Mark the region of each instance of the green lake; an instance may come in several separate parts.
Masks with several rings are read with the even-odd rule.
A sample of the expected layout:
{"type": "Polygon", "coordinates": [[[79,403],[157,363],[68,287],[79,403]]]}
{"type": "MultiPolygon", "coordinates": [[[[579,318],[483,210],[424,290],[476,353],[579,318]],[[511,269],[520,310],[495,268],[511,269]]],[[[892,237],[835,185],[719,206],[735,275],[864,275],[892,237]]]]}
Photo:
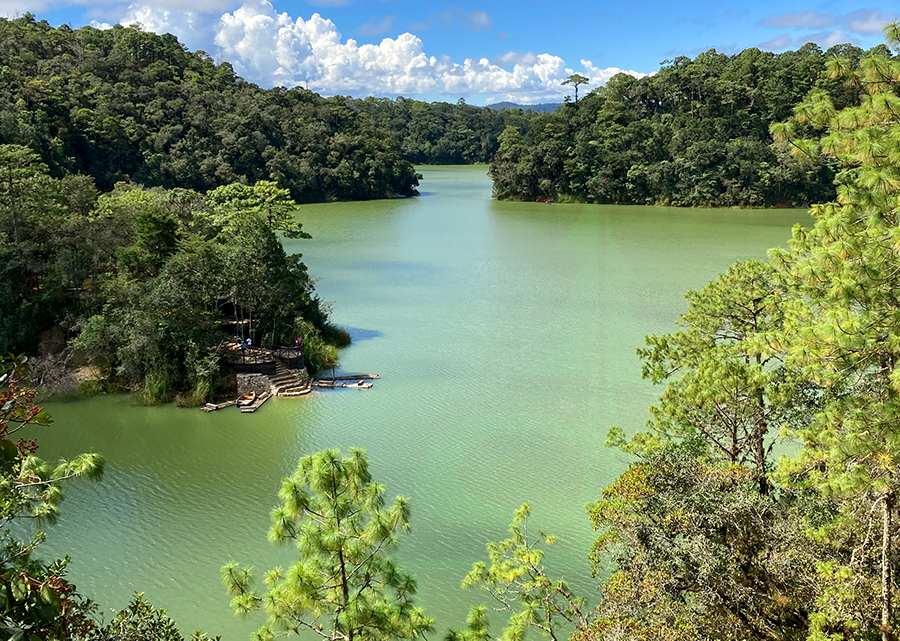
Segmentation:
{"type": "Polygon", "coordinates": [[[398,558],[418,578],[421,602],[439,622],[438,639],[448,626],[462,626],[468,605],[485,602],[485,596],[458,587],[473,561],[483,558],[485,541],[502,539],[514,510],[525,500],[533,504],[532,526],[557,535],[560,542],[548,556],[549,566],[585,592],[593,588],[586,559],[593,535],[584,507],[627,465],[624,456],[603,446],[608,427],[619,424],[630,432],[643,426],[648,406],[660,391],[642,380],[636,351],[646,334],[669,331],[684,306],[683,292],[701,286],[739,259],[764,258],[767,247],[787,244],[792,223],[809,221],[802,211],[742,211],[493,202],[485,167],[423,167],[420,199],[303,206],[298,216],[314,239],[288,242],[288,250],[302,252],[323,299],[334,301],[333,320],[350,331],[355,343],[341,353],[342,372],[377,372],[381,377],[371,390],[334,390],[295,399],[273,399],[253,416],[231,409],[207,414],[194,409],[134,407],[127,396],[113,396],[47,404],[57,422],[39,434],[42,455],[49,459],[92,449],[105,455],[109,467],[103,482],[69,485],[60,523],[51,529],[42,554],[71,555],[70,578],[107,610],[124,607],[133,591],[145,592],[154,605],[168,609],[185,634],[199,628],[227,640],[244,639],[261,620],[234,620],[218,569],[231,559],[263,570],[291,561],[291,549],[273,549],[265,539],[280,480],[304,454],[331,446],[366,448],[375,478],[393,494],[411,497],[413,531],[402,542],[398,558]]]}

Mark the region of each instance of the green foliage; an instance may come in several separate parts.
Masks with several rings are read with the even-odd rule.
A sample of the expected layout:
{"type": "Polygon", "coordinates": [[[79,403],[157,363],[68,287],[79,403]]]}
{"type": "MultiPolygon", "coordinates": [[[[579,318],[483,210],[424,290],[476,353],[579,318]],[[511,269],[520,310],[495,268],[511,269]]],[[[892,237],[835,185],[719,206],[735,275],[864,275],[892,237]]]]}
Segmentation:
{"type": "MultiPolygon", "coordinates": [[[[900,412],[900,353],[895,335],[898,324],[898,213],[900,206],[900,127],[897,115],[900,62],[881,46],[859,59],[857,50],[845,46],[826,65],[834,82],[846,78],[851,91],[814,89],[793,111],[793,118],[770,128],[779,145],[807,166],[829,167],[836,171],[837,201],[813,206],[814,229],[795,228],[790,248],[771,252],[773,266],[742,262],[698,293],[690,294],[682,331],[648,339],[644,374],[668,387],[651,415],[651,433],[626,441],[622,429],[611,433],[613,443],[641,456],[590,509],[593,522],[601,532],[593,553],[596,571],[611,569],[595,629],[602,638],[808,639],[818,641],[896,638],[894,569],[898,562],[895,521],[899,455],[897,421],[900,412]],[[764,437],[776,424],[797,442],[772,473],[764,437]]],[[[886,29],[891,46],[900,46],[895,24],[886,29]]]]}
{"type": "Polygon", "coordinates": [[[390,556],[399,543],[399,534],[409,531],[409,506],[407,498],[396,497],[390,506],[385,506],[384,488],[373,481],[369,473],[368,462],[362,450],[355,449],[343,460],[335,448],[303,457],[294,473],[283,481],[279,494],[280,503],[273,511],[269,540],[276,545],[294,544],[300,557],[286,569],[276,568],[265,574],[265,593],[260,594],[253,587],[251,571],[232,563],[222,568],[222,581],[233,598],[232,607],[237,617],[262,608],[269,616],[268,622],[256,632],[256,638],[265,639],[310,632],[325,639],[360,640],[415,639],[432,630],[434,622],[414,605],[416,583],[412,576],[403,573],[390,556]]]}
{"type": "Polygon", "coordinates": [[[498,137],[507,126],[525,131],[532,116],[519,110],[497,110],[470,106],[463,103],[454,104],[439,102],[430,103],[399,97],[395,100],[370,97],[363,100],[355,100],[352,104],[366,114],[378,128],[390,132],[404,159],[416,164],[469,164],[490,162],[499,147],[498,137]]]}
{"type": "Polygon", "coordinates": [[[686,639],[691,637],[717,639],[805,639],[808,629],[808,614],[820,593],[814,579],[816,564],[836,552],[806,538],[806,530],[828,520],[835,506],[815,496],[783,491],[760,493],[755,470],[710,454],[711,443],[695,436],[679,444],[669,443],[633,465],[603,492],[603,498],[589,508],[592,523],[601,533],[591,554],[595,572],[612,571],[604,586],[604,599],[592,628],[602,638],[686,639]]]}
{"type": "Polygon", "coordinates": [[[329,335],[330,340],[326,339],[322,332],[311,323],[299,317],[294,324],[294,334],[303,338],[302,350],[305,364],[312,371],[321,371],[338,364],[338,346],[334,343],[345,339],[338,329],[330,325],[326,326],[325,330],[329,335]]]}
{"type": "MultiPolygon", "coordinates": [[[[900,208],[900,123],[897,119],[900,62],[881,49],[855,61],[839,55],[828,63],[831,76],[846,79],[859,96],[858,103],[842,107],[826,94],[815,92],[795,108],[792,120],[773,128],[773,135],[800,158],[837,167],[837,200],[812,207],[815,226],[810,230],[795,228],[789,250],[772,250],[772,260],[783,269],[783,280],[796,294],[785,308],[784,330],[771,337],[785,353],[785,362],[822,386],[840,391],[830,396],[810,426],[795,431],[802,450],[781,465],[782,482],[811,486],[842,501],[842,515],[831,530],[848,532],[859,553],[851,563],[822,565],[822,576],[832,598],[822,600],[816,613],[815,638],[850,639],[860,631],[872,633],[880,627],[883,640],[890,637],[894,623],[891,576],[895,561],[893,521],[900,457],[897,423],[900,413],[900,344],[896,339],[900,305],[898,301],[898,212],[900,208]],[[880,591],[881,619],[848,604],[869,601],[880,591]],[[882,513],[881,542],[877,547],[866,532],[872,529],[876,512],[882,513]]],[[[887,29],[891,46],[898,47],[895,24],[887,29]]]]}
{"type": "Polygon", "coordinates": [[[205,195],[188,190],[145,189],[124,182],[97,198],[91,183],[51,178],[28,150],[0,145],[0,171],[5,166],[27,185],[43,184],[44,191],[22,188],[15,210],[22,223],[18,243],[13,242],[12,217],[4,217],[0,198],[0,255],[9,259],[0,270],[21,270],[19,277],[0,282],[0,349],[35,349],[39,334],[52,326],[65,326],[77,347],[103,369],[106,375],[139,392],[139,400],[147,405],[174,400],[181,405],[203,404],[214,391],[219,369],[213,350],[227,335],[222,322],[249,322],[247,329],[257,344],[292,344],[295,318],[308,324],[313,363],[326,367],[338,359],[334,343],[346,339],[328,325],[327,311],[314,294],[313,282],[299,256],[285,254],[278,234],[309,239],[294,217],[297,206],[287,191],[266,180],[251,186],[238,184],[220,187],[205,195]]]}
{"type": "Polygon", "coordinates": [[[342,348],[350,345],[352,341],[351,335],[345,330],[337,326],[329,324],[324,327],[321,331],[323,339],[328,343],[333,345],[338,348],[342,348]]]}
{"type": "Polygon", "coordinates": [[[57,180],[50,176],[47,168],[31,150],[17,145],[0,145],[0,270],[0,353],[33,349],[38,333],[63,318],[65,306],[73,299],[71,289],[84,270],[84,260],[72,249],[69,234],[70,222],[66,215],[69,196],[76,201],[85,197],[90,198],[92,187],[89,183],[57,180]]]}
{"type": "Polygon", "coordinates": [[[29,17],[0,21],[0,57],[5,62],[0,74],[0,143],[25,145],[37,153],[55,178],[73,172],[92,176],[101,189],[110,190],[118,181],[131,180],[146,186],[181,187],[203,192],[232,183],[274,182],[298,202],[380,198],[416,194],[417,179],[414,167],[400,157],[399,146],[387,132],[375,127],[351,100],[340,97],[327,99],[301,88],[263,90],[236,77],[228,63],[218,65],[202,52],[191,53],[171,34],[159,35],[115,24],[110,30],[55,28],[29,17]]]}
{"type": "Polygon", "coordinates": [[[216,214],[215,219],[222,227],[222,231],[226,233],[236,232],[245,225],[263,225],[290,238],[312,238],[302,231],[301,226],[294,218],[298,205],[291,199],[290,192],[286,189],[281,189],[272,181],[260,181],[251,186],[234,183],[220,187],[210,192],[207,197],[211,208],[216,214]]]}
{"type": "Polygon", "coordinates": [[[66,559],[45,563],[32,555],[45,536],[38,530],[29,541],[20,541],[12,531],[14,524],[36,519],[43,523],[53,523],[59,515],[58,503],[63,499],[62,484],[71,479],[99,479],[102,474],[104,462],[97,454],[83,454],[69,461],[62,460],[54,468],[35,456],[37,446],[34,441],[20,438],[17,433],[28,425],[49,425],[50,419],[41,407],[34,405],[35,391],[19,385],[19,372],[25,365],[24,357],[8,357],[0,360],[0,384],[6,385],[0,392],[0,638],[46,641],[63,640],[89,630],[91,604],[76,593],[74,587],[64,579],[66,559]]]}
{"type": "Polygon", "coordinates": [[[784,292],[775,282],[775,268],[758,260],[736,263],[724,274],[699,291],[687,292],[688,311],[680,317],[681,330],[670,334],[646,337],[647,347],[637,351],[644,361],[643,376],[657,383],[666,383],[666,388],[658,403],[650,408],[649,432],[635,434],[629,443],[619,428],[611,430],[609,442],[632,454],[647,455],[663,444],[673,440],[699,435],[709,444],[715,456],[733,464],[746,464],[755,470],[762,492],[769,488],[770,456],[776,432],[789,424],[795,429],[809,422],[823,394],[817,387],[800,379],[795,372],[783,367],[781,355],[769,345],[768,336],[783,329],[784,315],[783,308],[784,292]]]}
{"type": "MultiPolygon", "coordinates": [[[[502,641],[523,641],[529,628],[538,630],[544,635],[555,639],[567,629],[576,629],[576,636],[590,626],[584,599],[574,595],[564,580],[549,577],[543,564],[544,552],[538,547],[539,543],[550,545],[555,544],[555,537],[538,532],[533,541],[529,539],[527,520],[531,510],[529,504],[523,504],[516,512],[509,530],[510,538],[500,542],[487,544],[489,563],[477,562],[461,584],[463,588],[479,587],[489,593],[510,615],[501,637],[502,641]]],[[[446,641],[482,641],[490,639],[486,609],[482,606],[472,608],[467,619],[467,629],[460,631],[451,630],[446,641]]]]}
{"type": "MultiPolygon", "coordinates": [[[[109,624],[101,628],[96,628],[86,635],[79,641],[184,641],[184,637],[180,634],[176,625],[168,616],[165,610],[155,608],[146,601],[143,592],[134,595],[128,606],[117,614],[109,624]]],[[[201,632],[196,632],[190,637],[190,641],[218,641],[219,637],[211,639],[201,632]]]]}
{"type": "Polygon", "coordinates": [[[573,74],[568,76],[566,80],[560,84],[564,86],[569,85],[573,86],[575,93],[575,102],[578,103],[578,87],[581,85],[585,85],[589,83],[590,79],[580,74],[573,74]]]}
{"type": "Polygon", "coordinates": [[[770,145],[769,126],[788,117],[793,107],[814,87],[843,105],[857,100],[842,84],[825,76],[825,59],[840,50],[855,58],[863,52],[851,46],[835,47],[824,53],[812,43],[796,51],[774,54],[751,48],[731,57],[708,50],[692,60],[681,56],[652,76],[639,79],[619,74],[575,103],[567,103],[553,113],[534,117],[523,136],[506,136],[490,166],[495,198],[514,200],[732,207],[803,206],[833,197],[833,172],[828,165],[800,161],[770,145]]]}

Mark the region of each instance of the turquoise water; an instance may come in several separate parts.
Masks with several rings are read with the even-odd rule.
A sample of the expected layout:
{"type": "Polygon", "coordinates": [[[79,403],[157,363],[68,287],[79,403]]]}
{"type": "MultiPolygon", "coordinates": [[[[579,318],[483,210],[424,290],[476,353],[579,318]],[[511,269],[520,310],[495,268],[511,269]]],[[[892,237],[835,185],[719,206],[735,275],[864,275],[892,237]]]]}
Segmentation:
{"type": "Polygon", "coordinates": [[[127,396],[48,404],[57,422],[39,436],[46,459],[92,449],[106,455],[109,470],[102,482],[69,486],[60,524],[50,530],[44,553],[71,555],[70,578],[108,610],[126,605],[132,591],[143,591],[155,605],[168,609],[185,634],[197,629],[241,640],[261,621],[234,621],[218,577],[220,566],[232,559],[264,570],[291,559],[290,550],[272,549],[264,539],[279,482],[303,455],[322,448],[360,446],[367,450],[375,477],[392,494],[411,497],[413,531],[401,544],[401,563],[418,577],[421,602],[443,629],[462,625],[468,605],[485,601],[478,592],[460,592],[458,584],[474,561],[484,557],[484,542],[503,537],[514,510],[525,500],[533,504],[533,526],[559,536],[548,563],[583,591],[594,588],[586,558],[593,535],[584,508],[627,464],[621,454],[602,447],[609,425],[639,429],[658,390],[641,380],[636,350],[647,333],[668,331],[683,308],[683,292],[700,287],[738,259],[763,258],[768,247],[786,244],[792,223],[807,221],[805,212],[708,210],[493,202],[485,167],[423,168],[422,196],[416,199],[303,206],[299,216],[313,240],[288,242],[289,250],[302,252],[323,299],[334,301],[333,320],[350,330],[355,344],[343,351],[341,371],[380,373],[372,390],[334,390],[295,399],[273,399],[255,414],[133,407],[127,396]]]}

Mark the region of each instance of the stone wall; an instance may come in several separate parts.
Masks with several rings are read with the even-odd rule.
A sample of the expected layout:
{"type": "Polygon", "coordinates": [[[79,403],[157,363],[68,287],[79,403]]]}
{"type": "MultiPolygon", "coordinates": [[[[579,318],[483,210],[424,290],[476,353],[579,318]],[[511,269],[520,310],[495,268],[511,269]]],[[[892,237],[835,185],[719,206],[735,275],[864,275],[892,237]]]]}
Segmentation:
{"type": "Polygon", "coordinates": [[[271,388],[269,377],[263,374],[259,374],[237,373],[237,391],[238,395],[253,391],[259,394],[269,392],[271,388]]]}

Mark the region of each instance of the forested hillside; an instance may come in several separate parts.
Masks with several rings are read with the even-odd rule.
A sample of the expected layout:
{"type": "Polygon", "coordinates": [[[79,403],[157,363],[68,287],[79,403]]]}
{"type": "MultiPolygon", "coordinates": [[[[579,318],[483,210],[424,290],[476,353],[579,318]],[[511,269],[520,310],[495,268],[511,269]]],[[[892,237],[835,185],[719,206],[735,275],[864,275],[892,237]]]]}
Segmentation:
{"type": "Polygon", "coordinates": [[[91,175],[101,190],[110,189],[117,181],[132,180],[146,186],[179,187],[205,191],[234,182],[273,180],[298,202],[375,198],[415,194],[416,176],[412,165],[401,159],[395,141],[358,111],[351,99],[323,97],[301,88],[264,90],[237,77],[228,63],[217,64],[202,52],[191,53],[171,35],[157,35],[117,25],[107,31],[85,26],[75,31],[64,25],[56,29],[27,15],[14,21],[0,19],[0,144],[20,144],[34,149],[56,178],[72,172],[91,175]]]}
{"type": "Polygon", "coordinates": [[[404,159],[416,164],[469,164],[490,162],[499,147],[498,137],[508,125],[525,130],[535,114],[513,109],[493,109],[470,106],[461,101],[455,104],[440,102],[429,103],[400,97],[395,100],[369,97],[364,100],[354,101],[359,108],[371,117],[376,126],[391,133],[404,159]]]}
{"type": "Polygon", "coordinates": [[[552,113],[562,103],[548,103],[522,104],[505,101],[503,102],[486,105],[486,107],[495,110],[513,110],[520,109],[524,111],[532,111],[538,113],[552,113]]]}
{"type": "Polygon", "coordinates": [[[393,140],[347,99],[326,99],[305,90],[263,90],[236,77],[228,64],[217,65],[202,52],[190,53],[174,38],[117,26],[109,30],[53,28],[29,15],[12,21],[0,19],[0,178],[0,353],[36,352],[40,343],[71,346],[114,387],[140,390],[142,401],[193,404],[207,400],[219,381],[218,358],[212,351],[237,323],[246,337],[271,345],[305,338],[304,351],[313,368],[332,364],[346,336],[330,324],[299,255],[286,255],[279,236],[307,237],[293,219],[298,202],[414,195],[417,182],[413,165],[401,159],[393,140]]]}
{"type": "MultiPolygon", "coordinates": [[[[829,161],[796,159],[772,146],[769,125],[791,117],[794,108],[812,89],[826,91],[838,109],[855,104],[858,98],[854,90],[838,79],[829,79],[825,73],[826,60],[840,56],[856,64],[864,51],[846,44],[824,51],[812,43],[798,50],[775,54],[752,49],[730,56],[710,51],[691,59],[680,56],[653,76],[640,79],[620,74],[579,101],[569,102],[552,114],[537,116],[527,132],[511,127],[502,134],[499,151],[490,167],[497,199],[528,200],[572,200],[584,202],[689,206],[804,206],[834,198],[833,169],[829,161]]],[[[871,53],[891,55],[883,45],[871,53]]]]}

